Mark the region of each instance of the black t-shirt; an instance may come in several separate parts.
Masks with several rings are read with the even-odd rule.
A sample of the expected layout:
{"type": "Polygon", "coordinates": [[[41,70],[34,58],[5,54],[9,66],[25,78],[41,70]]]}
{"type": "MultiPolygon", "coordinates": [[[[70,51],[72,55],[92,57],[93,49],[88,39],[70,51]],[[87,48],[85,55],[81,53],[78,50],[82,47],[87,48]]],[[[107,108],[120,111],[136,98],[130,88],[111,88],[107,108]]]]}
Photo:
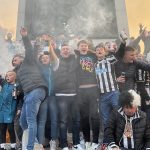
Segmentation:
{"type": "Polygon", "coordinates": [[[90,52],[89,52],[85,55],[80,54],[80,52],[76,50],[75,49],[75,53],[77,57],[78,65],[77,73],[78,75],[78,84],[79,86],[82,85],[97,84],[95,72],[94,65],[97,59],[95,54],[90,52]]]}

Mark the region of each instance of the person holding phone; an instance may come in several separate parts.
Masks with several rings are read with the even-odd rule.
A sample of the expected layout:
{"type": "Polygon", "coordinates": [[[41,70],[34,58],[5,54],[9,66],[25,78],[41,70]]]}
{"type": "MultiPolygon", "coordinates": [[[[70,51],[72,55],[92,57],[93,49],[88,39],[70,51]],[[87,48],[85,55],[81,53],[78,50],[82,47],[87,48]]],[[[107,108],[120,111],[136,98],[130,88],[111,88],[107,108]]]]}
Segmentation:
{"type": "MultiPolygon", "coordinates": [[[[118,55],[118,61],[115,65],[115,69],[117,80],[119,87],[120,92],[124,91],[125,90],[135,89],[136,80],[135,79],[135,75],[138,69],[142,69],[144,71],[150,71],[150,64],[141,60],[137,60],[136,57],[137,50],[132,46],[128,46],[127,47],[126,42],[125,42],[120,45],[120,49],[118,55]],[[126,73],[125,74],[125,78],[124,75],[122,77],[122,72],[126,73]]],[[[143,31],[139,36],[138,38],[140,39],[141,38],[144,36],[144,29],[143,31]]]]}

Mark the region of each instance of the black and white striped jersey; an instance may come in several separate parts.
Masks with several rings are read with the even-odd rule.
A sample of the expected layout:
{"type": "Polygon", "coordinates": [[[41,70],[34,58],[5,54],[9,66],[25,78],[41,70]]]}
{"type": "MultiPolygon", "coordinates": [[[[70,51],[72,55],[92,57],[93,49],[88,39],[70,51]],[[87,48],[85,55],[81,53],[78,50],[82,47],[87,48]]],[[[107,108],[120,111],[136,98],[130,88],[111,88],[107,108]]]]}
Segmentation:
{"type": "Polygon", "coordinates": [[[107,56],[103,59],[102,60],[98,60],[95,64],[95,68],[96,76],[98,84],[100,91],[100,93],[104,93],[113,91],[118,90],[118,86],[116,80],[115,70],[115,66],[114,65],[116,61],[117,63],[117,60],[115,56],[113,55],[109,55],[107,56]]]}
{"type": "Polygon", "coordinates": [[[134,149],[135,147],[135,140],[133,134],[133,126],[132,128],[133,121],[139,118],[140,118],[139,112],[137,110],[135,113],[132,117],[128,117],[123,110],[123,108],[121,108],[117,111],[125,118],[125,123],[126,121],[124,128],[124,132],[120,141],[120,146],[128,149],[134,149]]]}

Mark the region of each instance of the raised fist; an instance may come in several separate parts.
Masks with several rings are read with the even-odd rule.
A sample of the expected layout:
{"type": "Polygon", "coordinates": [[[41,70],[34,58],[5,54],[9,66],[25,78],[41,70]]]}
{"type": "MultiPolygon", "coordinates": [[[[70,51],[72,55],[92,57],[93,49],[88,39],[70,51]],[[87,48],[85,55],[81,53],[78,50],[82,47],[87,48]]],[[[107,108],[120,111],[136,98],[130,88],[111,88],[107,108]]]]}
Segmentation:
{"type": "Polygon", "coordinates": [[[144,25],[140,23],[139,24],[139,28],[142,29],[143,29],[144,25]]]}
{"type": "Polygon", "coordinates": [[[23,37],[27,36],[28,32],[27,34],[27,29],[26,29],[22,27],[20,31],[20,33],[23,37]]]}

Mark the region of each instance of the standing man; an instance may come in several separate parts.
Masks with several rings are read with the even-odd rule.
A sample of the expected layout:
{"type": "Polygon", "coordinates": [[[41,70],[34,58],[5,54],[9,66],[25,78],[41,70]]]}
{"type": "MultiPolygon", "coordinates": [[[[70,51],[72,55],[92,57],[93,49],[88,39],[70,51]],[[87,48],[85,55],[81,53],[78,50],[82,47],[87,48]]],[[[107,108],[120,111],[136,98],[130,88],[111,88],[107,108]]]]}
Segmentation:
{"type": "Polygon", "coordinates": [[[28,139],[28,143],[27,145],[26,150],[33,150],[35,139],[37,132],[37,116],[41,102],[45,99],[46,94],[47,86],[42,76],[38,66],[37,57],[37,53],[35,49],[33,49],[31,44],[28,38],[28,34],[26,29],[22,28],[20,32],[22,36],[23,41],[25,48],[25,57],[23,62],[22,63],[18,72],[18,76],[24,93],[24,101],[22,110],[21,115],[20,121],[23,131],[27,129],[29,130],[28,139]]]}
{"type": "Polygon", "coordinates": [[[76,74],[77,62],[74,55],[71,55],[70,49],[69,45],[65,44],[63,45],[62,46],[60,52],[59,65],[58,69],[55,72],[55,94],[58,107],[58,116],[60,132],[60,146],[62,149],[63,150],[69,150],[67,141],[67,137],[68,121],[69,112],[71,113],[72,121],[73,144],[73,150],[82,150],[82,148],[79,143],[80,143],[79,135],[80,125],[80,119],[79,110],[77,106],[77,78],[76,74]]]}
{"type": "Polygon", "coordinates": [[[80,109],[81,119],[81,124],[84,137],[86,143],[85,144],[86,150],[93,150],[97,148],[98,147],[99,129],[100,120],[99,117],[99,109],[98,105],[99,99],[98,90],[95,72],[94,65],[97,59],[95,54],[90,51],[88,46],[88,42],[84,40],[80,40],[78,44],[78,50],[76,51],[75,52],[77,56],[78,66],[78,71],[77,69],[78,77],[78,100],[80,109]],[[93,135],[92,141],[90,138],[90,129],[92,129],[93,135]]]}

